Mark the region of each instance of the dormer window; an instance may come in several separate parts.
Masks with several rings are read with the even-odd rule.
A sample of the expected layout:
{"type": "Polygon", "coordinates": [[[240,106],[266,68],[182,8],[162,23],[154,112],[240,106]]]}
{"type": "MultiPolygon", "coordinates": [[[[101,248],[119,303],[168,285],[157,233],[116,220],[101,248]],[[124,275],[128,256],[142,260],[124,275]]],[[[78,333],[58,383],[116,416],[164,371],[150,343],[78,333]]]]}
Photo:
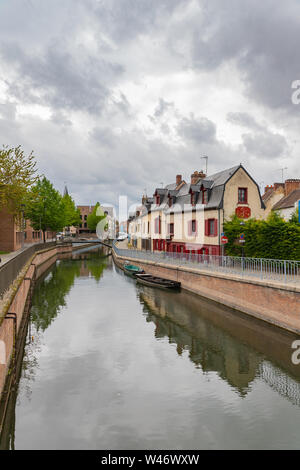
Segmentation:
{"type": "Polygon", "coordinates": [[[156,203],[156,205],[160,205],[160,195],[156,195],[155,197],[156,203]]]}
{"type": "Polygon", "coordinates": [[[193,192],[191,192],[191,205],[194,206],[196,205],[196,194],[193,192]]]}
{"type": "Polygon", "coordinates": [[[208,191],[204,189],[203,188],[202,195],[202,202],[203,204],[207,204],[208,202],[208,191]]]}

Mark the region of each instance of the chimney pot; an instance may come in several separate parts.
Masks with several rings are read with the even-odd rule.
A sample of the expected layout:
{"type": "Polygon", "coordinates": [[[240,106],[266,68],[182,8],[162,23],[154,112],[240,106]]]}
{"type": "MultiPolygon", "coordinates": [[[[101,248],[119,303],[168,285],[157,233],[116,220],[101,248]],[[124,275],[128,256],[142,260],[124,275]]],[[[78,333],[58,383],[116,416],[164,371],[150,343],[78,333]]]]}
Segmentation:
{"type": "Polygon", "coordinates": [[[182,180],[182,175],[176,175],[176,186],[179,186],[181,184],[182,180]]]}
{"type": "Polygon", "coordinates": [[[204,170],[199,171],[201,172],[195,171],[194,172],[191,176],[191,184],[196,184],[197,182],[200,178],[202,179],[206,177],[206,176],[203,171],[204,170]]]}
{"type": "Polygon", "coordinates": [[[285,196],[286,196],[296,189],[300,189],[300,179],[287,179],[284,184],[285,192],[285,196]]]}

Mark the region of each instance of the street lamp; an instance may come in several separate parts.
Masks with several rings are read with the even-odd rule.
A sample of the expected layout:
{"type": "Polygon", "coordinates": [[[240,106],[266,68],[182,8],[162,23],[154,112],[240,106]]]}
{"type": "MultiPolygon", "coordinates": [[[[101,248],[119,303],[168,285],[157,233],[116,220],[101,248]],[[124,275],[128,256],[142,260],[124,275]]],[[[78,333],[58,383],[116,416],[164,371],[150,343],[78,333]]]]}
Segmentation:
{"type": "Polygon", "coordinates": [[[24,247],[24,243],[25,227],[25,219],[24,215],[26,206],[25,204],[21,204],[20,207],[22,216],[21,223],[21,232],[23,233],[22,240],[22,248],[24,247]]]}
{"type": "MultiPolygon", "coordinates": [[[[240,240],[239,240],[241,244],[242,252],[242,256],[244,259],[244,245],[245,241],[244,234],[241,234],[240,236],[240,240]]],[[[240,225],[242,228],[245,224],[245,222],[243,221],[242,222],[241,220],[240,225]]]]}

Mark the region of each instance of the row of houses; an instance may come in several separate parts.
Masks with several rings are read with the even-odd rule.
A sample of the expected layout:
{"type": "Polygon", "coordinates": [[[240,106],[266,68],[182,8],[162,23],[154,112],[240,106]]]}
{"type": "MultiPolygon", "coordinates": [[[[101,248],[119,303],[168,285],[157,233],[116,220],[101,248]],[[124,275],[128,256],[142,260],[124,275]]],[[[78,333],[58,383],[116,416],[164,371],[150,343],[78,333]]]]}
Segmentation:
{"type": "Polygon", "coordinates": [[[223,223],[235,214],[240,218],[242,226],[244,220],[251,218],[265,218],[269,212],[269,208],[275,200],[278,204],[283,199],[289,199],[285,202],[290,204],[292,199],[291,195],[300,199],[300,180],[287,180],[281,187],[281,198],[272,190],[273,186],[266,189],[266,193],[262,197],[258,184],[241,164],[212,175],[207,176],[201,171],[195,171],[187,182],[182,179],[182,175],[177,175],[174,182],[161,188],[156,188],[152,197],[143,196],[141,206],[137,207],[136,212],[128,219],[128,231],[131,244],[138,249],[184,253],[194,253],[216,255],[221,255],[222,249],[223,223]]]}
{"type": "MultiPolygon", "coordinates": [[[[22,219],[21,216],[19,221],[5,209],[0,210],[0,251],[5,252],[15,251],[28,244],[43,242],[43,233],[39,230],[34,230],[31,226],[29,220],[22,219]]],[[[84,206],[77,206],[80,212],[80,225],[77,227],[69,227],[66,235],[78,236],[86,238],[92,238],[97,236],[95,232],[90,230],[87,225],[87,217],[93,210],[95,206],[86,205],[84,206]]],[[[108,238],[114,238],[115,232],[115,219],[112,207],[102,207],[108,219],[108,238]]],[[[46,241],[50,241],[56,239],[56,232],[50,231],[45,232],[46,241]]]]}

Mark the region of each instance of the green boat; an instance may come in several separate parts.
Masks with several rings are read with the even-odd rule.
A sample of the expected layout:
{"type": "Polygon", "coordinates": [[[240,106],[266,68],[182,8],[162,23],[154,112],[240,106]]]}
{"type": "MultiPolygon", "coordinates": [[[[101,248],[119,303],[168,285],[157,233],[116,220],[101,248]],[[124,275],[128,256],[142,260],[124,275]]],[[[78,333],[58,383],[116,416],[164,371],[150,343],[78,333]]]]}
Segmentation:
{"type": "Polygon", "coordinates": [[[124,267],[123,265],[125,273],[130,274],[128,275],[134,276],[136,274],[141,274],[145,272],[143,269],[137,266],[125,262],[124,267]]]}

